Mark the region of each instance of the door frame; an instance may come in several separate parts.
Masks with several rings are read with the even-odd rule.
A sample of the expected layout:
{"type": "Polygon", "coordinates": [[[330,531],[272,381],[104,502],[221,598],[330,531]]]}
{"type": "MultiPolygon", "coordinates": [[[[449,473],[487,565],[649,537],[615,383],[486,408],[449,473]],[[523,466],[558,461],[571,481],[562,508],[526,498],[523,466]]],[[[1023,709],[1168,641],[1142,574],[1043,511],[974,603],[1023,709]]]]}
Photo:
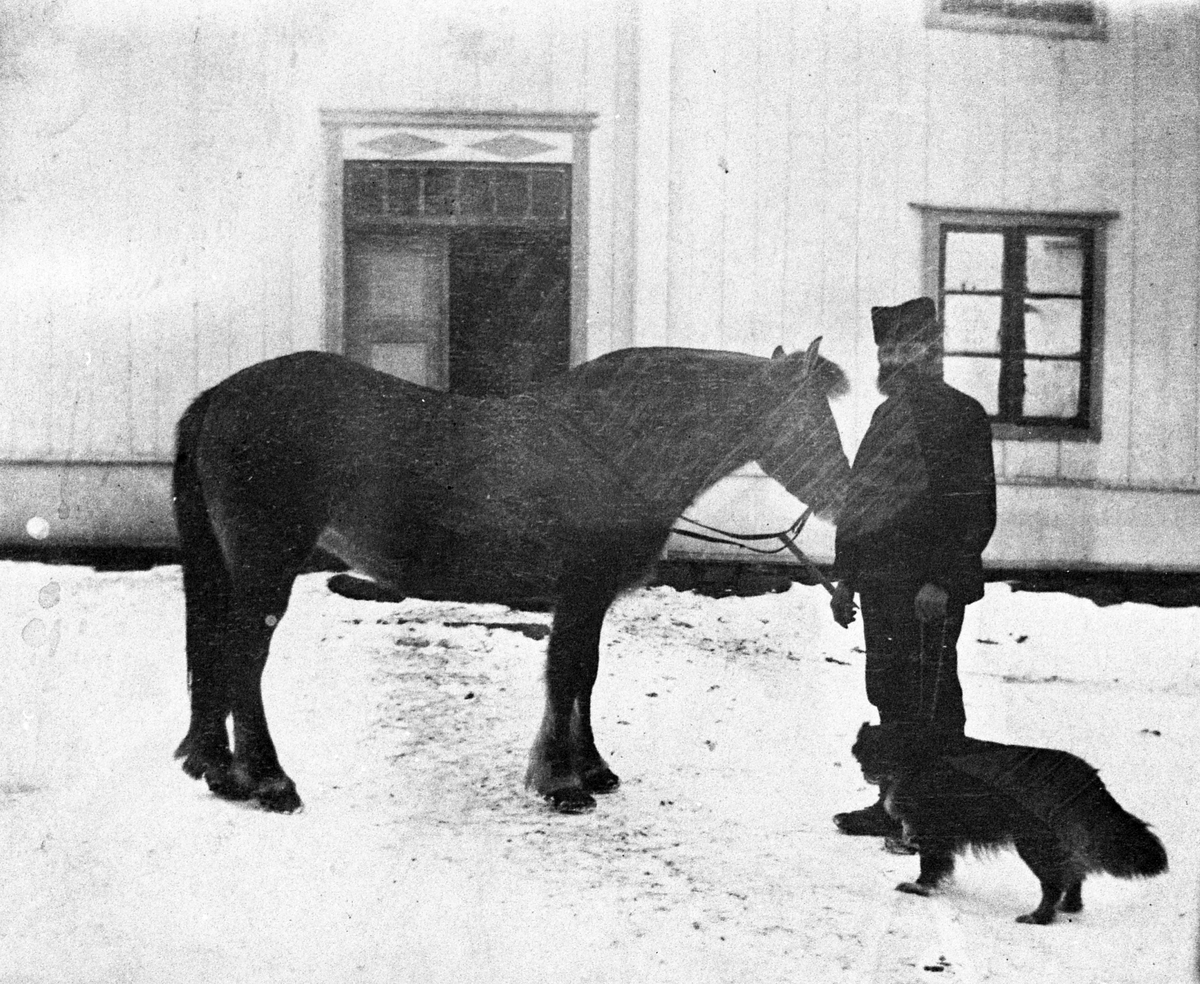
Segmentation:
{"type": "Polygon", "coordinates": [[[411,111],[332,109],[320,111],[325,163],[323,226],[323,259],[324,347],[329,351],[345,354],[345,237],[343,199],[343,166],[346,159],[467,161],[485,159],[512,163],[519,159],[553,160],[571,165],[570,239],[571,251],[570,310],[570,365],[579,364],[586,356],[588,241],[589,136],[595,125],[596,113],[520,113],[501,111],[411,111]],[[508,151],[489,156],[476,145],[491,138],[522,138],[533,151],[539,143],[547,148],[542,156],[515,158],[508,151]],[[470,145],[461,139],[464,134],[471,135],[470,145]],[[444,131],[446,140],[438,140],[438,131],[444,131]]]}

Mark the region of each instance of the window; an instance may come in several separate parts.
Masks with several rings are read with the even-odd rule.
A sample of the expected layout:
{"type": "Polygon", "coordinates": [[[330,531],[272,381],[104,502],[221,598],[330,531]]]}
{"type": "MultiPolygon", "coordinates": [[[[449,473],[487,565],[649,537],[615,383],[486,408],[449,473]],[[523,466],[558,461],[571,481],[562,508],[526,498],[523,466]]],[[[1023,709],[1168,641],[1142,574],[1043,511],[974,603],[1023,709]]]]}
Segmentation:
{"type": "Polygon", "coordinates": [[[998,438],[1099,439],[1099,358],[1102,323],[1103,236],[1110,214],[1034,214],[925,209],[927,291],[936,299],[942,321],[946,382],[979,400],[994,423],[998,438]]]}
{"type": "Polygon", "coordinates": [[[518,165],[498,163],[440,163],[373,161],[345,161],[344,182],[345,211],[348,221],[363,225],[431,225],[435,224],[540,227],[570,229],[571,166],[567,164],[518,165]]]}
{"type": "Polygon", "coordinates": [[[926,25],[933,28],[1036,34],[1070,38],[1103,40],[1105,36],[1105,22],[1103,4],[1094,0],[927,0],[926,25]]]}

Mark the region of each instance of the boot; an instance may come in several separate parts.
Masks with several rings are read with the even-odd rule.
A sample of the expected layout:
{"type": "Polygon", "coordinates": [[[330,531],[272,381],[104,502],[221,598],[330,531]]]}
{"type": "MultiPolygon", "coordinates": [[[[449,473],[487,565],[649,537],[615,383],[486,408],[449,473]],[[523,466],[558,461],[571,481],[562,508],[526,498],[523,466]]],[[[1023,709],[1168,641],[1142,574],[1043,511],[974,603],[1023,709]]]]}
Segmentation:
{"type": "Polygon", "coordinates": [[[868,807],[854,811],[836,814],[832,819],[840,831],[848,835],[859,836],[902,837],[902,825],[887,813],[884,807],[884,798],[881,793],[880,800],[868,807]]]}

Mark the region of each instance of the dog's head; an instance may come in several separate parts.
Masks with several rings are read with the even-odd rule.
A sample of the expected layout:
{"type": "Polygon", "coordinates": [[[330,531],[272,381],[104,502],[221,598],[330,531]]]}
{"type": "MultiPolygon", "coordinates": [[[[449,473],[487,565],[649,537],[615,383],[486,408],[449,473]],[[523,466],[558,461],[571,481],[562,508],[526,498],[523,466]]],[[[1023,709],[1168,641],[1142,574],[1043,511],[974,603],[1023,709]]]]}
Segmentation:
{"type": "Polygon", "coordinates": [[[926,725],[911,723],[897,723],[878,725],[863,723],[851,751],[862,770],[864,778],[868,783],[878,785],[891,782],[899,775],[919,769],[923,764],[945,753],[951,733],[926,725]]]}

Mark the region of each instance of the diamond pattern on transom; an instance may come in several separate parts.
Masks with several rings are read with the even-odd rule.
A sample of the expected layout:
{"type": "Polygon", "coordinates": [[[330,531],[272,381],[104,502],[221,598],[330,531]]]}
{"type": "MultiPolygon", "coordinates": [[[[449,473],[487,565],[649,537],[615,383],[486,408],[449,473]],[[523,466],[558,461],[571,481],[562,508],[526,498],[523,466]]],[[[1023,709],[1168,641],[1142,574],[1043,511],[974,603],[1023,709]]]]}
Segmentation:
{"type": "Polygon", "coordinates": [[[552,145],[518,134],[509,133],[469,145],[473,149],[512,160],[524,158],[547,152],[554,149],[552,145]]]}
{"type": "Polygon", "coordinates": [[[444,143],[426,138],[412,133],[402,131],[385,135],[366,142],[362,145],[376,151],[399,157],[413,156],[427,153],[448,146],[444,143]]]}

